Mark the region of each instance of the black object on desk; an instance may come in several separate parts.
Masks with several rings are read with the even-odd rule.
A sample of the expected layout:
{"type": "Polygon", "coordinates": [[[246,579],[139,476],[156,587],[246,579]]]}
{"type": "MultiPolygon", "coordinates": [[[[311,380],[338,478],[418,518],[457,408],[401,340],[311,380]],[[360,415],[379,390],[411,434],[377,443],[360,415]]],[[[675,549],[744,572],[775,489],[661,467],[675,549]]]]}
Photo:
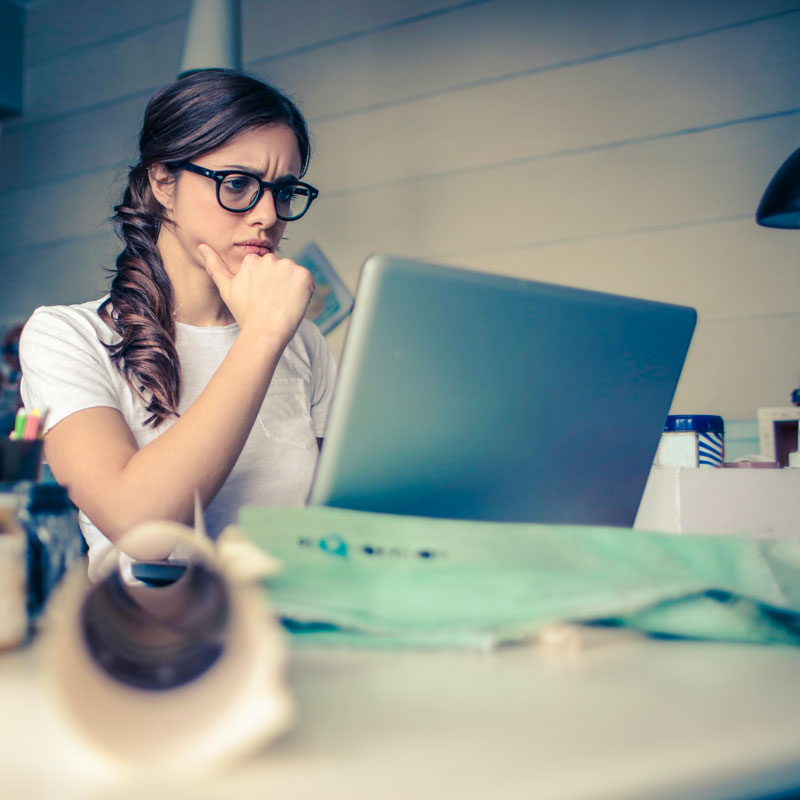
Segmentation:
{"type": "Polygon", "coordinates": [[[20,519],[27,532],[28,568],[28,613],[30,619],[34,619],[41,613],[52,590],[73,563],[85,553],[86,545],[77,522],[77,509],[70,500],[66,488],[56,483],[33,483],[29,488],[27,506],[20,512],[20,519]]]}

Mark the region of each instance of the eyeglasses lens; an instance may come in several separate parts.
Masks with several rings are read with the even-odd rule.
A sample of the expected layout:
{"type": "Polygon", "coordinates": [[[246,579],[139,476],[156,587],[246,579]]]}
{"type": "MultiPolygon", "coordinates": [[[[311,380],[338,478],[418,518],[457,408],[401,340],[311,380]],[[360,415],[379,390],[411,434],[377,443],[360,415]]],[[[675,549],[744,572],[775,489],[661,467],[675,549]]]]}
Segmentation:
{"type": "MultiPolygon", "coordinates": [[[[219,185],[219,199],[224,208],[235,211],[247,209],[254,203],[260,188],[258,181],[247,175],[232,174],[227,176],[219,185]]],[[[309,191],[304,187],[289,184],[282,186],[277,186],[272,189],[276,212],[281,219],[293,219],[302,215],[305,211],[310,201],[309,191]]]]}
{"type": "Polygon", "coordinates": [[[232,174],[227,176],[219,185],[219,200],[224,207],[231,210],[242,210],[252,204],[259,190],[259,183],[249,176],[232,174]]]}
{"type": "Polygon", "coordinates": [[[302,215],[306,210],[309,200],[309,194],[305,187],[290,184],[285,186],[273,188],[273,196],[275,200],[276,210],[279,215],[286,219],[293,219],[302,215]]]}

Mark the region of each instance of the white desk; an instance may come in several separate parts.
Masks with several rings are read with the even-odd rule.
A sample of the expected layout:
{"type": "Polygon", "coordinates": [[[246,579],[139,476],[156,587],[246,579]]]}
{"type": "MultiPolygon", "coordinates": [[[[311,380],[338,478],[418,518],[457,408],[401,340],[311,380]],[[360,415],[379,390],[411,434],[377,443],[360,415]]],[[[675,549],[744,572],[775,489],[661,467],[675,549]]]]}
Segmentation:
{"type": "Polygon", "coordinates": [[[101,782],[83,769],[55,733],[41,689],[38,646],[0,655],[0,785],[4,799],[48,798],[94,800],[185,798],[227,798],[387,800],[414,798],[541,798],[604,798],[640,800],[760,796],[747,793],[742,777],[779,768],[800,786],[800,649],[660,641],[623,636],[586,649],[575,656],[529,647],[490,653],[400,653],[304,650],[294,651],[289,678],[300,712],[294,729],[259,757],[221,776],[178,786],[157,785],[141,774],[126,784],[101,782]]]}

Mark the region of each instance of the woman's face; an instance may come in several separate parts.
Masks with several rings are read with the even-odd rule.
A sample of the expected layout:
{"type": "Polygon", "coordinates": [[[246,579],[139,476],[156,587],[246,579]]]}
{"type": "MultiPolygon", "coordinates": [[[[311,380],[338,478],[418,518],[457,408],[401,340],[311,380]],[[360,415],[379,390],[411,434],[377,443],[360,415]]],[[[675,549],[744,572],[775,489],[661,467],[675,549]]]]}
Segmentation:
{"type": "MultiPolygon", "coordinates": [[[[153,170],[155,180],[151,180],[154,192],[173,224],[162,226],[162,232],[170,241],[158,240],[166,264],[175,257],[205,270],[198,248],[199,243],[208,244],[218,252],[233,273],[237,272],[245,254],[276,252],[287,224],[277,218],[272,194],[266,190],[253,209],[240,213],[224,210],[217,201],[216,182],[204,176],[180,170],[173,181],[164,181],[167,174],[159,164],[153,170]]],[[[299,177],[301,161],[296,135],[287,125],[273,124],[242,133],[221,147],[192,159],[192,163],[215,171],[238,170],[252,173],[269,182],[288,177],[299,177]]]]}

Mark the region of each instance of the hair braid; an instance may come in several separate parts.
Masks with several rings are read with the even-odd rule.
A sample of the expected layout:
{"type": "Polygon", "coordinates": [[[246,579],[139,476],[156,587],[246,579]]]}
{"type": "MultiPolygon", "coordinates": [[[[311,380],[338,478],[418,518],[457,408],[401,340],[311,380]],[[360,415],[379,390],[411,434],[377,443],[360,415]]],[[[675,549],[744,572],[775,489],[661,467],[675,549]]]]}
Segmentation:
{"type": "Polygon", "coordinates": [[[110,295],[101,307],[100,316],[120,334],[120,342],[108,346],[111,359],[133,388],[149,399],[146,409],[150,414],[145,424],[155,427],[177,411],[180,388],[180,365],[174,341],[175,327],[172,311],[172,288],[156,244],[161,223],[159,205],[152,194],[146,168],[140,164],[130,170],[128,186],[121,203],[115,207],[114,223],[125,246],[116,261],[116,272],[111,284],[110,295]]]}

